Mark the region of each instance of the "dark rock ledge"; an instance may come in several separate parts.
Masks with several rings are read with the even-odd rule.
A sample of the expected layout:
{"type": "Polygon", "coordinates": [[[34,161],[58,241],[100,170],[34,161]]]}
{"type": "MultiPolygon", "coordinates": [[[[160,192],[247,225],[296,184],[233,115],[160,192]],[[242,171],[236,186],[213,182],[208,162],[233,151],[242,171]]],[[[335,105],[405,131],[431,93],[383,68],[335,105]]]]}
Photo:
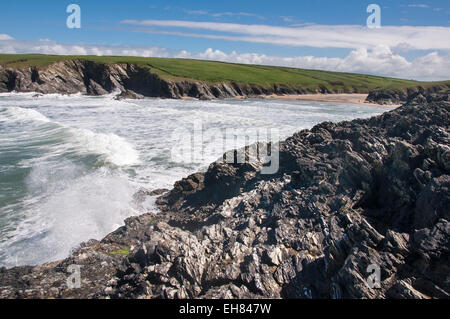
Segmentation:
{"type": "Polygon", "coordinates": [[[335,124],[327,122],[297,133],[280,144],[280,171],[275,175],[259,175],[260,165],[212,163],[206,173],[194,174],[176,183],[174,189],[160,197],[158,203],[165,212],[157,215],[151,213],[127,219],[125,225],[98,242],[91,241],[82,245],[68,259],[33,267],[26,266],[0,270],[0,297],[5,298],[330,298],[450,298],[449,222],[450,212],[450,139],[449,124],[450,106],[448,92],[444,95],[411,95],[407,105],[373,118],[335,124]],[[66,283],[68,275],[67,269],[70,264],[81,265],[81,289],[68,289],[66,283]],[[367,282],[367,267],[372,264],[379,265],[381,272],[381,289],[371,289],[367,282]]]}
{"type": "Polygon", "coordinates": [[[408,99],[416,99],[417,95],[427,96],[438,95],[443,100],[448,101],[448,94],[444,94],[450,90],[450,84],[438,84],[424,88],[421,86],[411,87],[403,89],[377,89],[370,91],[365,101],[369,103],[374,103],[384,105],[399,105],[404,103],[408,103],[408,99]]]}

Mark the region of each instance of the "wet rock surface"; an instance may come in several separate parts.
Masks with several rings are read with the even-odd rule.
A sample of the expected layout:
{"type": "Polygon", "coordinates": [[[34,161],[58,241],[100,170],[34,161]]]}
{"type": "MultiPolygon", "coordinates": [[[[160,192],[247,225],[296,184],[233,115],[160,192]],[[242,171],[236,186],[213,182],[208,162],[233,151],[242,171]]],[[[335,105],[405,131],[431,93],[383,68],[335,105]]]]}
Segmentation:
{"type": "Polygon", "coordinates": [[[410,96],[408,105],[369,119],[337,123],[324,122],[309,130],[302,130],[279,144],[280,168],[275,175],[261,175],[261,163],[228,164],[220,162],[211,164],[207,172],[194,174],[176,183],[171,191],[162,194],[158,201],[163,213],[127,218],[125,225],[101,240],[86,242],[66,260],[32,267],[27,266],[0,270],[0,298],[324,298],[450,298],[450,262],[449,258],[450,216],[450,104],[443,96],[410,96]],[[69,275],[67,267],[72,264],[81,265],[81,289],[68,289],[66,281],[69,275]],[[379,267],[381,280],[379,288],[371,288],[368,268],[379,267]]]}
{"type": "Polygon", "coordinates": [[[425,88],[420,86],[403,89],[377,89],[370,91],[366,99],[366,102],[379,104],[384,105],[399,105],[405,103],[409,103],[411,99],[419,99],[423,101],[426,100],[426,96],[428,96],[428,99],[432,99],[436,101],[437,99],[449,101],[449,92],[450,86],[443,84],[437,84],[425,88]]]}

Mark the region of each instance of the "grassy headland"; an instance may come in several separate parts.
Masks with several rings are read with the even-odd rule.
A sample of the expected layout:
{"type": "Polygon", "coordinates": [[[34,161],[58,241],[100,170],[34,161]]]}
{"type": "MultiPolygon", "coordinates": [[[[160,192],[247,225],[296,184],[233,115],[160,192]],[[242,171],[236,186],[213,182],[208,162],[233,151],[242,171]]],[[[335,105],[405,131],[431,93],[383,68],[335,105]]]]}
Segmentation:
{"type": "Polygon", "coordinates": [[[385,77],[357,74],[324,71],[272,66],[252,65],[196,60],[165,58],[156,58],[113,56],[71,56],[28,54],[0,54],[0,65],[11,68],[34,67],[41,69],[55,62],[70,60],[83,60],[107,64],[124,63],[137,65],[143,67],[165,79],[199,81],[210,83],[230,82],[255,84],[265,87],[272,87],[277,84],[286,86],[299,87],[312,90],[326,88],[332,91],[340,91],[345,92],[349,91],[368,92],[375,89],[401,89],[419,86],[425,87],[450,84],[450,81],[434,82],[423,82],[385,77]]]}

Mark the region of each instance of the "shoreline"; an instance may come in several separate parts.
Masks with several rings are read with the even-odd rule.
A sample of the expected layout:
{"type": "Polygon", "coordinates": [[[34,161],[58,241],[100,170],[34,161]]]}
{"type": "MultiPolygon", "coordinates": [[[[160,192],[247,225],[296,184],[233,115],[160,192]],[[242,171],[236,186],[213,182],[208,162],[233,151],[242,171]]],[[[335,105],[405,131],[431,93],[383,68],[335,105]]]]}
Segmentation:
{"type": "MultiPolygon", "coordinates": [[[[226,98],[226,97],[211,99],[213,100],[217,100],[238,99],[236,100],[251,98],[282,100],[295,101],[331,102],[357,104],[362,105],[384,107],[384,108],[393,109],[400,107],[403,104],[382,104],[365,102],[367,97],[370,94],[350,93],[332,93],[328,94],[319,93],[315,94],[289,94],[279,95],[275,94],[267,95],[262,94],[253,96],[246,96],[240,95],[226,98]]],[[[23,92],[12,91],[10,92],[0,93],[1,94],[15,93],[18,94],[35,94],[35,97],[56,94],[54,93],[43,93],[35,91],[23,92]]],[[[113,92],[109,92],[101,95],[89,95],[78,92],[76,93],[55,93],[57,94],[66,95],[68,96],[80,94],[84,96],[107,96],[113,94],[113,92]]],[[[179,99],[188,100],[200,100],[199,98],[187,96],[183,96],[179,99]]],[[[162,97],[148,97],[144,96],[139,98],[121,98],[132,100],[136,99],[157,98],[165,99],[162,97]]],[[[115,96],[116,98],[120,96],[120,93],[115,96]]],[[[168,98],[172,100],[176,98],[168,98]]]]}
{"type": "Polygon", "coordinates": [[[397,108],[401,106],[401,104],[395,104],[390,105],[373,103],[365,102],[368,94],[351,93],[333,94],[325,94],[319,93],[317,94],[306,94],[298,95],[294,94],[284,95],[274,95],[276,94],[268,95],[262,95],[259,97],[266,99],[296,100],[301,101],[329,102],[348,103],[358,104],[362,105],[379,106],[388,108],[393,109],[397,108]]]}

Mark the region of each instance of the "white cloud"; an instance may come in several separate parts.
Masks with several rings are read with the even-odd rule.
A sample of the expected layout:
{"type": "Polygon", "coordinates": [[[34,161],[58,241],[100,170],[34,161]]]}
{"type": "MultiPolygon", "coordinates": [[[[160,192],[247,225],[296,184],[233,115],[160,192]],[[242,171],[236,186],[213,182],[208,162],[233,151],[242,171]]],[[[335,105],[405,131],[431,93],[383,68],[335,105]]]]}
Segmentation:
{"type": "Polygon", "coordinates": [[[433,52],[410,61],[403,56],[394,52],[387,46],[380,45],[370,49],[363,48],[353,49],[345,58],[305,56],[284,57],[253,53],[238,53],[234,51],[229,53],[209,48],[203,52],[197,53],[192,53],[185,50],[179,51],[173,51],[159,47],[102,46],[74,44],[62,44],[46,39],[36,41],[29,41],[7,40],[0,42],[0,53],[34,53],[68,55],[104,55],[158,57],[168,57],[213,60],[227,62],[266,65],[275,65],[293,67],[334,71],[360,73],[421,80],[448,80],[450,76],[450,54],[444,55],[433,52]]]}
{"type": "Polygon", "coordinates": [[[362,47],[373,47],[384,45],[392,48],[407,43],[411,49],[422,50],[450,50],[450,42],[442,39],[450,39],[450,28],[433,26],[384,26],[378,29],[370,29],[366,27],[357,25],[308,25],[301,27],[286,27],[263,25],[251,25],[231,23],[201,22],[176,20],[122,20],[122,24],[142,27],[134,31],[155,33],[172,34],[182,36],[221,39],[225,40],[293,46],[303,46],[323,48],[347,48],[354,49],[362,47]],[[168,31],[167,28],[175,28],[201,30],[226,33],[222,35],[214,33],[191,33],[176,31],[168,31]],[[162,30],[145,28],[152,27],[162,28],[162,30]]]}
{"type": "Polygon", "coordinates": [[[138,56],[149,57],[154,56],[167,57],[171,56],[171,52],[165,48],[157,47],[141,47],[94,45],[68,44],[63,44],[47,39],[42,39],[38,41],[30,41],[8,40],[0,42],[0,53],[8,54],[23,53],[37,53],[44,54],[67,55],[96,55],[100,56],[107,55],[130,56],[138,56]]]}
{"type": "Polygon", "coordinates": [[[424,8],[429,8],[429,6],[425,4],[409,4],[408,7],[424,8]]]}
{"type": "Polygon", "coordinates": [[[289,23],[294,21],[294,18],[291,16],[281,16],[280,18],[285,22],[289,23]]]}
{"type": "Polygon", "coordinates": [[[12,40],[14,39],[10,36],[6,34],[0,34],[0,41],[3,40],[12,40]]]}
{"type": "Polygon", "coordinates": [[[254,17],[262,20],[266,19],[263,16],[251,13],[245,12],[215,12],[217,13],[207,11],[205,10],[193,10],[183,9],[183,11],[190,15],[206,15],[211,16],[216,18],[221,17],[254,17]]]}
{"type": "Polygon", "coordinates": [[[185,9],[185,11],[187,14],[196,15],[207,15],[209,14],[208,11],[202,10],[189,10],[185,9]]]}
{"type": "Polygon", "coordinates": [[[249,17],[255,17],[263,20],[265,18],[259,15],[245,12],[222,12],[218,13],[213,13],[212,16],[215,17],[221,17],[225,16],[232,17],[238,16],[249,17]]]}
{"type": "Polygon", "coordinates": [[[335,58],[308,56],[286,57],[270,56],[262,54],[249,53],[239,54],[233,51],[230,55],[218,50],[207,49],[205,52],[197,54],[191,54],[185,51],[178,54],[176,57],[202,59],[251,64],[269,65],[273,65],[344,72],[351,72],[404,78],[408,79],[427,80],[446,80],[450,79],[450,55],[445,56],[441,56],[436,52],[423,56],[412,61],[408,61],[405,57],[394,53],[386,46],[378,46],[371,50],[362,48],[353,50],[344,58],[335,58]]]}

